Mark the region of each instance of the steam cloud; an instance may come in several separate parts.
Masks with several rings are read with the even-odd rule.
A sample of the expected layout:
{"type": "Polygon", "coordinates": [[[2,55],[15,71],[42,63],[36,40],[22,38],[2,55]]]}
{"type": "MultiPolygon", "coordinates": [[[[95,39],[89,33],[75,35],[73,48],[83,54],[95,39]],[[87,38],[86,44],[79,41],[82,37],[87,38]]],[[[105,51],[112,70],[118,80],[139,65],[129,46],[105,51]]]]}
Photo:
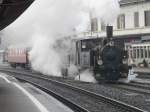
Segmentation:
{"type": "Polygon", "coordinates": [[[80,80],[86,82],[91,82],[96,83],[96,81],[94,77],[93,78],[93,73],[91,71],[87,70],[84,71],[79,75],[75,77],[75,80],[80,80]]]}
{"type": "Polygon", "coordinates": [[[30,58],[33,69],[34,69],[43,73],[52,75],[61,76],[60,72],[62,67],[63,67],[63,62],[65,57],[65,53],[69,50],[70,45],[69,40],[65,38],[68,37],[79,32],[84,31],[87,29],[87,25],[90,21],[90,16],[100,18],[104,20],[108,23],[112,21],[117,15],[119,11],[119,9],[118,0],[62,0],[35,0],[35,1],[29,9],[15,22],[5,29],[2,33],[4,40],[5,45],[18,44],[26,44],[29,46],[31,46],[31,50],[29,58],[30,58]],[[92,15],[89,14],[90,11],[92,15]]]}

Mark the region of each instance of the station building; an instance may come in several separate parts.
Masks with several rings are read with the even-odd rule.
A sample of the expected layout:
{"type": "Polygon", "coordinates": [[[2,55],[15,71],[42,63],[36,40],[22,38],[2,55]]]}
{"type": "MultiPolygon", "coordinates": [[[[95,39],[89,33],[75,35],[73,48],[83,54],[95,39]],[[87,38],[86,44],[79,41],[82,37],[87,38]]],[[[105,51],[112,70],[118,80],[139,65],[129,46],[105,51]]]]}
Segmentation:
{"type": "MultiPolygon", "coordinates": [[[[120,0],[119,4],[120,6],[120,13],[114,22],[115,23],[112,23],[114,31],[113,34],[116,41],[123,47],[129,51],[129,57],[131,60],[136,62],[136,65],[144,60],[146,60],[149,64],[150,62],[150,0],[120,0]]],[[[104,23],[102,20],[95,18],[91,18],[91,26],[90,31],[86,32],[83,33],[82,36],[90,38],[95,37],[97,38],[106,37],[106,24],[108,23],[104,23]]]]}
{"type": "MultiPolygon", "coordinates": [[[[117,19],[112,24],[114,28],[114,33],[113,33],[115,38],[118,38],[125,41],[126,42],[139,42],[144,41],[142,42],[149,41],[150,41],[150,0],[122,0],[119,2],[120,6],[120,14],[119,14],[117,19]]],[[[106,24],[108,24],[103,22],[103,21],[96,18],[91,18],[91,30],[87,32],[84,32],[83,35],[89,37],[93,36],[102,37],[106,36],[105,29],[106,31],[106,24]]]]}

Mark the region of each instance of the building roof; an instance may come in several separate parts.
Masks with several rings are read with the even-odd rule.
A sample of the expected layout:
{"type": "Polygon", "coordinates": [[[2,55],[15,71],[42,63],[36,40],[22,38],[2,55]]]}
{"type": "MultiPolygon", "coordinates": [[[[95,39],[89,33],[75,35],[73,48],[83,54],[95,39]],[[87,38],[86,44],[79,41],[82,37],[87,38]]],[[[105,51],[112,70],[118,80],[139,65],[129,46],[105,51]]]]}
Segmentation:
{"type": "Polygon", "coordinates": [[[123,5],[134,4],[138,3],[143,2],[150,2],[150,0],[120,0],[120,3],[119,1],[120,5],[123,5]]]}
{"type": "Polygon", "coordinates": [[[0,0],[0,30],[1,30],[3,29],[19,17],[31,4],[34,0],[0,0]]]}

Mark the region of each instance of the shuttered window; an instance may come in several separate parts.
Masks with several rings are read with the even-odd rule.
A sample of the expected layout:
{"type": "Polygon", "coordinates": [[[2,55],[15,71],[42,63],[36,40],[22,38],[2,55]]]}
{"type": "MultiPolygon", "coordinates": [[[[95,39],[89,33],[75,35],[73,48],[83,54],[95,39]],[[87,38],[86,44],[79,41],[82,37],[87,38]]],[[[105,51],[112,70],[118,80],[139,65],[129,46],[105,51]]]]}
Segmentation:
{"type": "Polygon", "coordinates": [[[150,26],[150,9],[149,11],[145,11],[145,26],[150,26]]]}
{"type": "Polygon", "coordinates": [[[101,30],[104,31],[106,30],[106,25],[104,21],[101,21],[101,30]]]}
{"type": "Polygon", "coordinates": [[[98,29],[98,19],[96,18],[92,18],[91,21],[91,31],[97,31],[98,29]]]}
{"type": "Polygon", "coordinates": [[[120,29],[124,29],[125,27],[125,14],[120,14],[117,19],[117,28],[120,29]]]}
{"type": "Polygon", "coordinates": [[[136,12],[134,14],[134,25],[135,27],[139,27],[139,14],[140,13],[136,12]]]}

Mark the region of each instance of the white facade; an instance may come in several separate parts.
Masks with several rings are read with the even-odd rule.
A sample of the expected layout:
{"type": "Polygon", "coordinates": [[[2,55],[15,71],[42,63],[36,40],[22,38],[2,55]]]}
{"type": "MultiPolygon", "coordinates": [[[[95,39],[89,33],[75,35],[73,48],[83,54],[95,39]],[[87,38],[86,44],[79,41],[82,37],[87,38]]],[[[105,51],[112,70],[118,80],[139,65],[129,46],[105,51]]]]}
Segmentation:
{"type": "Polygon", "coordinates": [[[140,3],[131,5],[121,6],[120,14],[125,14],[125,29],[118,30],[117,27],[117,21],[115,22],[114,27],[115,30],[114,35],[126,35],[139,34],[143,34],[150,33],[150,26],[145,26],[145,11],[150,11],[150,2],[142,2],[144,3],[140,3]],[[134,24],[134,14],[135,12],[139,12],[139,27],[135,27],[134,24]]]}
{"type": "MultiPolygon", "coordinates": [[[[145,26],[145,11],[150,11],[150,2],[139,2],[141,3],[125,4],[120,6],[120,14],[124,14],[125,18],[125,28],[119,29],[117,27],[117,21],[118,19],[115,20],[112,24],[114,27],[114,36],[128,36],[133,35],[150,34],[150,26],[145,26]],[[138,14],[139,20],[138,18],[139,22],[139,26],[137,27],[135,27],[134,22],[134,13],[137,12],[138,12],[139,16],[138,14]]],[[[101,20],[98,20],[98,26],[97,31],[87,32],[83,33],[84,36],[95,36],[102,37],[106,36],[105,30],[103,30],[101,29],[102,23],[101,25],[101,20]]],[[[150,22],[150,17],[149,20],[150,22]]]]}

